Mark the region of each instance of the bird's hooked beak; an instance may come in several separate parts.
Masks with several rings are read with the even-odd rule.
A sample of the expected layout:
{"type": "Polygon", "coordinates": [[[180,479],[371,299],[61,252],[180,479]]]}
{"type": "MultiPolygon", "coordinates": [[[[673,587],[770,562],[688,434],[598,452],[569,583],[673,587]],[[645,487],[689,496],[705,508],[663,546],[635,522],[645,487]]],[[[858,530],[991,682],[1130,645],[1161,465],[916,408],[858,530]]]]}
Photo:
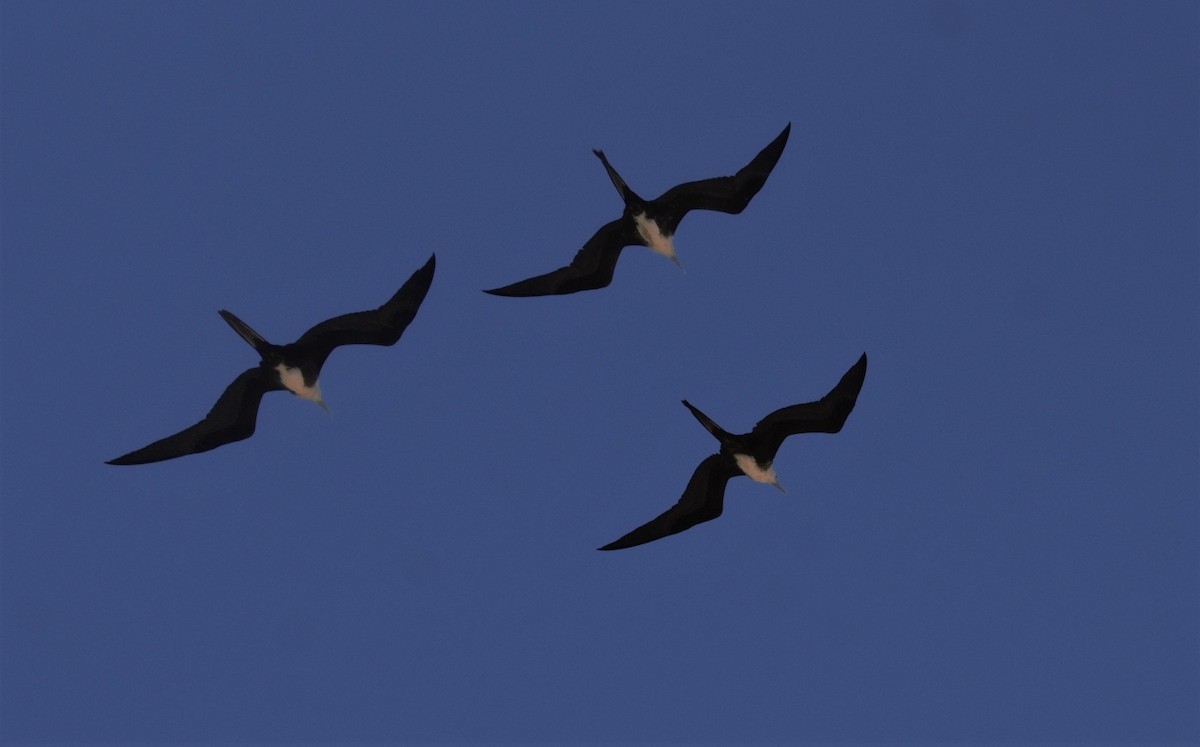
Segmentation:
{"type": "Polygon", "coordinates": [[[686,273],[686,271],[678,257],[673,253],[670,257],[671,261],[682,271],[686,273]]]}
{"type": "Polygon", "coordinates": [[[315,383],[312,391],[308,398],[316,404],[329,415],[332,417],[332,412],[324,401],[322,393],[320,389],[319,383],[315,383]]]}
{"type": "Polygon", "coordinates": [[[787,494],[786,490],[777,480],[769,484],[777,488],[781,493],[787,494]]]}

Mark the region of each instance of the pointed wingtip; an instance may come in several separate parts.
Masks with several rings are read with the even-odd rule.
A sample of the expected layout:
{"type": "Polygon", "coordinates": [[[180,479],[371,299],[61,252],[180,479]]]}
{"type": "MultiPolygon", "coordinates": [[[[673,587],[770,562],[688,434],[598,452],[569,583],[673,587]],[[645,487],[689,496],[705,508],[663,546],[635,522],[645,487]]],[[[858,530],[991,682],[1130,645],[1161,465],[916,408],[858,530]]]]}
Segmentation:
{"type": "Polygon", "coordinates": [[[790,121],[770,144],[763,150],[767,152],[777,151],[781,154],[787,143],[790,135],[791,125],[790,121]]]}
{"type": "MultiPolygon", "coordinates": [[[[428,286],[432,284],[433,277],[436,269],[436,253],[431,253],[430,257],[420,268],[413,272],[405,286],[415,283],[419,287],[424,285],[427,294],[428,286]]],[[[422,294],[422,301],[425,295],[422,294]]]]}
{"type": "Polygon", "coordinates": [[[859,387],[865,378],[867,367],[867,356],[865,351],[856,362],[856,363],[849,368],[843,378],[857,380],[859,387]]]}

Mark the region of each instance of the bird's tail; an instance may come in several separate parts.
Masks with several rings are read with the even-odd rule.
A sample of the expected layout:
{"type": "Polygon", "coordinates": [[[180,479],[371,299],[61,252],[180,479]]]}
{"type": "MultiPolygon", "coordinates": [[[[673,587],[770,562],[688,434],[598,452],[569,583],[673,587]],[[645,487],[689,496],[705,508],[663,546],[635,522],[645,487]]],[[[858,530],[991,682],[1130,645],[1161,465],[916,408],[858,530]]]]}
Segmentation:
{"type": "Polygon", "coordinates": [[[713,420],[693,406],[686,400],[681,401],[691,412],[700,423],[715,437],[723,444],[732,438],[732,434],[729,433],[716,424],[713,420]]]}
{"type": "Polygon", "coordinates": [[[593,153],[600,159],[606,170],[610,179],[626,205],[631,207],[635,207],[645,202],[642,198],[632,191],[616,171],[611,165],[602,151],[594,149],[593,153]]]}
{"type": "Polygon", "coordinates": [[[266,351],[272,347],[268,341],[232,313],[223,309],[218,312],[224,320],[249,344],[261,355],[264,355],[266,351]]]}

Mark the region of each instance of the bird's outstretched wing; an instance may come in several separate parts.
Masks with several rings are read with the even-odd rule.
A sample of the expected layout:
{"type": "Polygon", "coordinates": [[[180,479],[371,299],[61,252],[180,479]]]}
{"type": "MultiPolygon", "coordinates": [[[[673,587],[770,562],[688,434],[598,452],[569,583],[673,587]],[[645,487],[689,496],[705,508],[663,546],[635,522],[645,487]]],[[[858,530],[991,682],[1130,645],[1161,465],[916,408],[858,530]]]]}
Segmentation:
{"type": "Polygon", "coordinates": [[[226,444],[247,438],[254,433],[258,408],[262,397],[266,392],[285,388],[270,370],[257,366],[243,372],[227,387],[205,418],[191,427],[106,463],[116,465],[142,464],[166,460],[210,450],[226,444]]]}
{"type": "Polygon", "coordinates": [[[725,487],[730,478],[742,474],[731,459],[720,454],[713,454],[703,460],[695,470],[682,496],[676,504],[659,516],[600,549],[613,550],[626,548],[650,542],[672,534],[679,533],[696,525],[717,518],[722,512],[725,487]]]}
{"type": "Polygon", "coordinates": [[[700,209],[735,214],[742,212],[754,196],[761,190],[784,150],[790,131],[790,122],[775,139],[755,156],[752,161],[732,176],[719,177],[680,184],[668,190],[654,201],[661,229],[667,234],[673,234],[686,213],[692,210],[700,209]]]}
{"type": "Polygon", "coordinates": [[[788,436],[803,433],[836,433],[840,431],[854,407],[865,378],[867,358],[865,353],[843,376],[836,386],[818,401],[790,406],[772,412],[757,423],[747,438],[760,459],[773,460],[778,448],[788,436]]]}
{"type": "Polygon", "coordinates": [[[622,218],[603,225],[583,246],[568,265],[548,273],[484,292],[497,296],[526,297],[567,294],[606,287],[611,283],[617,262],[623,248],[639,242],[634,233],[629,230],[629,224],[622,218]]]}
{"type": "Polygon", "coordinates": [[[435,270],[436,256],[432,255],[426,264],[415,272],[388,301],[376,309],[345,314],[324,321],[310,328],[292,346],[310,348],[318,362],[322,362],[332,349],[341,345],[364,344],[387,346],[395,344],[415,317],[431,285],[435,270]]]}

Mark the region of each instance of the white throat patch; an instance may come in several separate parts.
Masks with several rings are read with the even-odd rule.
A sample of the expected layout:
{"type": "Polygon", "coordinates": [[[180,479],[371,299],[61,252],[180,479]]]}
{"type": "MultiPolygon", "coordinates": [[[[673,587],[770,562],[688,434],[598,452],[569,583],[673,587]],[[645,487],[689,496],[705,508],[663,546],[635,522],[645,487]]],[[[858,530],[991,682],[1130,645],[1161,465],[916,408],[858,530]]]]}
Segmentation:
{"type": "Polygon", "coordinates": [[[638,213],[633,216],[636,228],[639,234],[651,250],[670,259],[675,259],[676,254],[673,244],[673,236],[664,236],[655,221],[648,219],[645,213],[638,213]]]}
{"type": "Polygon", "coordinates": [[[773,468],[769,463],[765,469],[759,467],[753,456],[738,453],[734,455],[735,462],[745,475],[756,482],[767,484],[778,484],[777,476],[773,468]]]}

